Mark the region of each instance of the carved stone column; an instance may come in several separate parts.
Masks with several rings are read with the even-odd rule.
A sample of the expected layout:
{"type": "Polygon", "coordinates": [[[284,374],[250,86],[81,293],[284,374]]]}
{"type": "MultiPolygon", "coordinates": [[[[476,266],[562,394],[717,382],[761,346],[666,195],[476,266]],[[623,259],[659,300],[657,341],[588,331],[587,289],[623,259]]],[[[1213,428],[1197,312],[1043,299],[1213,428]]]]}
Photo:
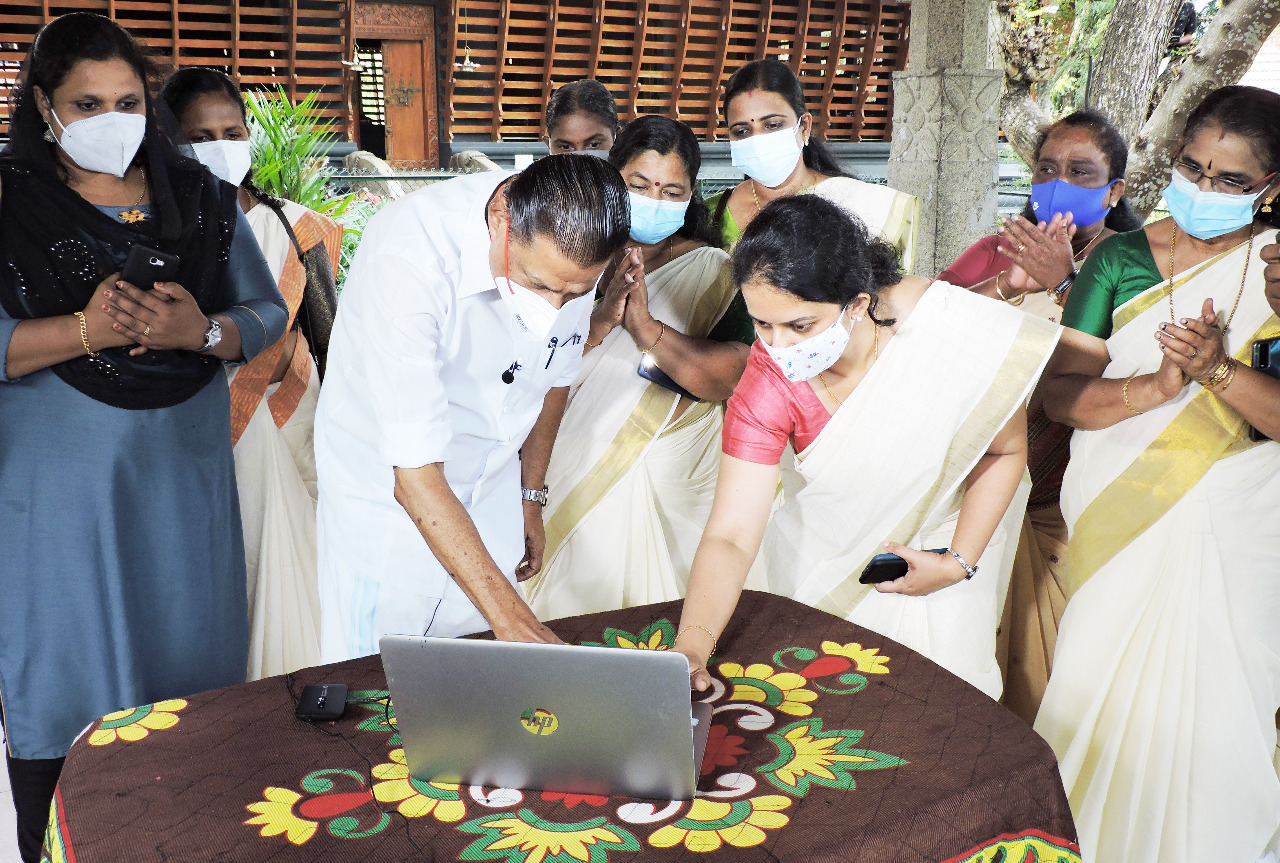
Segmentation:
{"type": "Polygon", "coordinates": [[[977,239],[993,231],[997,212],[999,101],[1002,74],[987,67],[988,0],[912,0],[911,57],[906,71],[894,74],[894,119],[888,178],[890,186],[920,198],[920,218],[914,270],[919,275],[935,276],[977,239]]]}

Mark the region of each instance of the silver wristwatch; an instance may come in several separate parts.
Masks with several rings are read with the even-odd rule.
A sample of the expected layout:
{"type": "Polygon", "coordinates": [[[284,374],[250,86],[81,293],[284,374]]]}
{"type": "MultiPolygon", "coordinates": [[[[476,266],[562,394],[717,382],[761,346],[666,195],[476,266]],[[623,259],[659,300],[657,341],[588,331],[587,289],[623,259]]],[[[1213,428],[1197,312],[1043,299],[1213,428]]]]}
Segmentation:
{"type": "Polygon", "coordinates": [[[547,486],[540,490],[534,490],[522,487],[521,492],[522,500],[527,501],[535,502],[544,507],[548,504],[548,491],[547,486]]]}
{"type": "Polygon", "coordinates": [[[213,319],[209,319],[210,326],[205,335],[205,341],[203,346],[197,349],[196,353],[206,353],[212,350],[219,344],[222,338],[222,329],[219,323],[213,319]]]}

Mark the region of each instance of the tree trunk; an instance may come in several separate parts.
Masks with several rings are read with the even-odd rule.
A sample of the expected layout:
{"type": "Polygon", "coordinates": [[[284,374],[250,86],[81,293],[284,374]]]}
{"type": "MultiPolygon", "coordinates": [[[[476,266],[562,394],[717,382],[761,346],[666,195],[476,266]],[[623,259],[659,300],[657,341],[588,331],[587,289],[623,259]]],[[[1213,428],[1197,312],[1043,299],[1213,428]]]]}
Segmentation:
{"type": "Polygon", "coordinates": [[[1030,85],[1023,82],[1013,82],[1006,77],[1000,100],[999,114],[1007,140],[1016,154],[1025,164],[1032,166],[1034,162],[1034,149],[1039,137],[1039,130],[1054,120],[1033,98],[1030,85]]]}
{"type": "Polygon", "coordinates": [[[1091,107],[1108,117],[1126,141],[1132,141],[1144,124],[1160,62],[1165,55],[1172,27],[1182,0],[1117,0],[1110,14],[1110,20],[1099,58],[1093,65],[1093,78],[1090,83],[1091,107]]]}
{"type": "Polygon", "coordinates": [[[1252,64],[1260,48],[1280,21],[1280,0],[1224,0],[1195,50],[1184,60],[1164,96],[1131,145],[1126,181],[1126,194],[1140,215],[1145,216],[1155,207],[1168,183],[1173,154],[1182,137],[1188,115],[1211,91],[1237,82],[1252,64]]]}
{"type": "Polygon", "coordinates": [[[999,116],[1005,136],[1020,159],[1030,165],[1033,160],[1033,150],[1040,128],[1053,119],[1033,97],[1033,87],[1048,81],[1059,58],[1053,48],[1055,36],[1038,20],[1016,28],[1012,22],[1012,3],[1008,0],[997,0],[994,37],[998,47],[997,56],[1004,70],[1004,80],[999,105],[999,116]]]}

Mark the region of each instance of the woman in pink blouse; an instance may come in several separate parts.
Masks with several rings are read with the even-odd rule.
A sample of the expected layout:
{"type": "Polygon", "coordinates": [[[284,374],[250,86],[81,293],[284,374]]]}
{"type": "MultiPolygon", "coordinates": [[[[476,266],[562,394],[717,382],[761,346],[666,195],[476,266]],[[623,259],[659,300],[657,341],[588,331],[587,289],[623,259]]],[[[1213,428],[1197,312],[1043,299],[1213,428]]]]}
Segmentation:
{"type": "Polygon", "coordinates": [[[917,650],[997,698],[1001,677],[995,663],[995,629],[1025,499],[1026,399],[1057,339],[1057,327],[952,285],[901,274],[896,253],[838,207],[816,196],[796,196],[770,203],[746,230],[733,255],[733,271],[759,336],[725,416],[719,481],[710,519],[695,557],[676,645],[689,659],[693,682],[701,690],[710,683],[704,667],[736,604],[753,562],[768,589],[874,629],[917,650]],[[906,559],[906,575],[873,587],[858,580],[872,556],[887,550],[906,559]],[[782,455],[791,442],[802,487],[774,507],[782,455]]]}

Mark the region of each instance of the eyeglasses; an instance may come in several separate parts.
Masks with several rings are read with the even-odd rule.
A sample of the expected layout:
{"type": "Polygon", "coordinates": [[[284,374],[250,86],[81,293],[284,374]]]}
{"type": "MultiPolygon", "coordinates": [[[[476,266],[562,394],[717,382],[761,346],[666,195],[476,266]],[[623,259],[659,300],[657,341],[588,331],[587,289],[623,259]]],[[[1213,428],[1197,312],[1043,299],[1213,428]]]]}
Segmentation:
{"type": "Polygon", "coordinates": [[[1200,167],[1177,157],[1174,161],[1174,166],[1184,178],[1194,184],[1199,184],[1202,179],[1209,179],[1212,192],[1233,195],[1248,195],[1277,175],[1275,172],[1250,185],[1244,185],[1237,182],[1214,175],[1208,175],[1200,167]]]}

